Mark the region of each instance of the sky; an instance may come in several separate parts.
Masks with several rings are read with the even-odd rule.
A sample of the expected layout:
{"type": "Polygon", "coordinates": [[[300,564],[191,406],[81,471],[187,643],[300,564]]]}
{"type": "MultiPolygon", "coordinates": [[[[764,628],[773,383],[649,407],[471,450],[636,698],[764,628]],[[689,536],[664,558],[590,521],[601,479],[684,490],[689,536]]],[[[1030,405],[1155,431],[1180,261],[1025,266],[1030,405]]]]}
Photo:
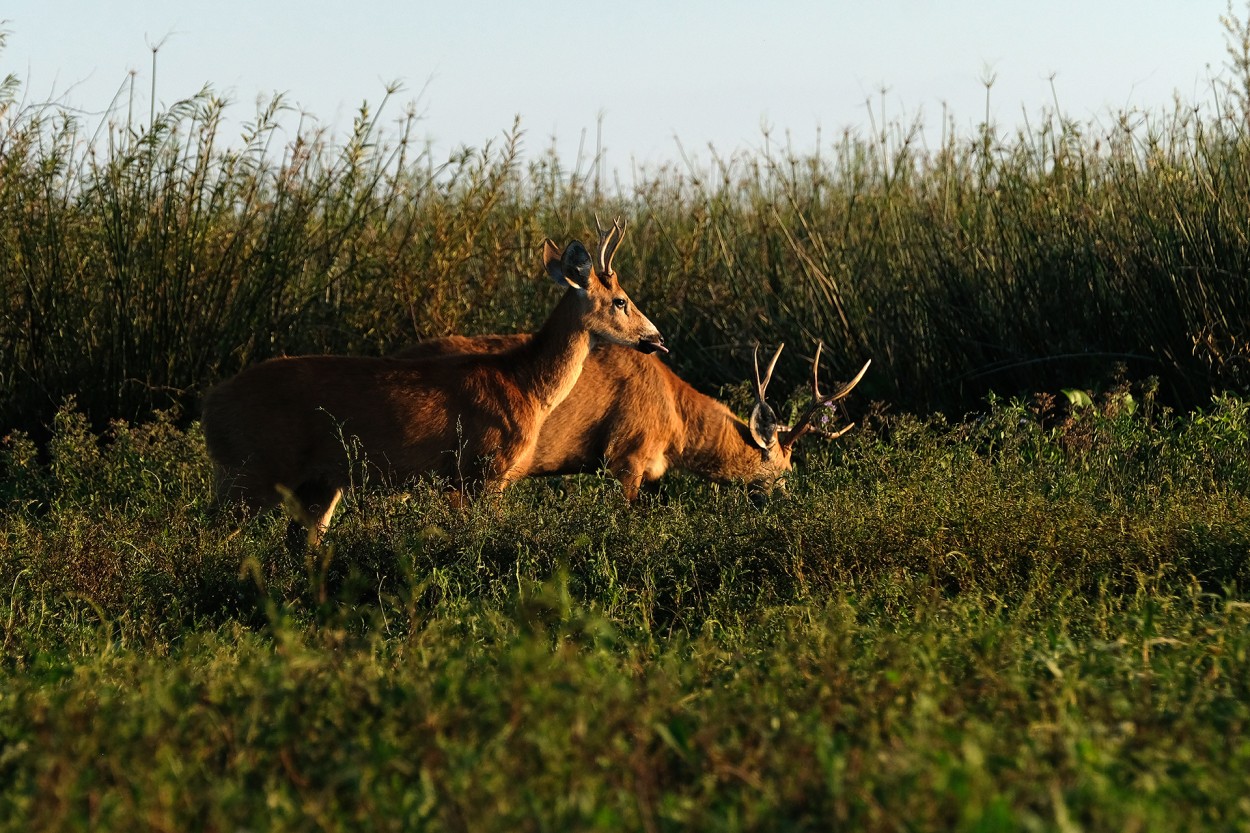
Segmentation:
{"type": "Polygon", "coordinates": [[[322,0],[107,0],[0,0],[0,19],[10,35],[0,58],[0,74],[17,74],[28,102],[55,99],[93,115],[105,111],[132,71],[145,108],[153,79],[151,46],[158,45],[155,85],[158,108],[195,93],[207,83],[234,103],[228,112],[240,125],[254,114],[256,101],[278,93],[341,136],[364,100],[377,105],[390,81],[404,84],[385,112],[399,120],[410,104],[420,116],[416,135],[431,142],[436,155],[498,139],[520,116],[527,157],[555,147],[567,166],[593,156],[598,134],[606,169],[621,174],[715,152],[722,157],[763,147],[765,131],[803,151],[838,137],[845,128],[867,133],[874,122],[921,119],[932,142],[948,113],[957,131],[972,133],[987,113],[986,78],[994,77],[988,104],[993,120],[1007,130],[1055,105],[1078,121],[1107,120],[1119,109],[1169,109],[1176,93],[1189,102],[1202,102],[1227,61],[1225,33],[1219,21],[1228,0],[1057,0],[1029,3],[984,0],[835,2],[712,0],[644,0],[617,4],[473,0],[333,3],[322,0]]]}

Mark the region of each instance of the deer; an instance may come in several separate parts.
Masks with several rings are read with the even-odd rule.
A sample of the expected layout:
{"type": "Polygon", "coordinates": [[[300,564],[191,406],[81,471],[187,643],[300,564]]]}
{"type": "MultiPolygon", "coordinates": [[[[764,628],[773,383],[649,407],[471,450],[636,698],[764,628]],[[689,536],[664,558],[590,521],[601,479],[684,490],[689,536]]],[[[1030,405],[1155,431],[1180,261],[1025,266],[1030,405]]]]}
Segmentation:
{"type": "Polygon", "coordinates": [[[618,219],[606,230],[595,220],[600,236],[595,258],[575,239],[562,252],[550,238],[544,241],[543,259],[546,272],[565,292],[536,334],[503,350],[412,359],[315,355],[272,358],[243,370],[206,394],[202,410],[202,429],[216,472],[218,504],[240,505],[251,514],[293,498],[292,514],[307,528],[309,544],[319,543],[346,488],[366,471],[393,483],[424,475],[442,477],[457,495],[500,492],[530,469],[542,426],[576,386],[593,345],[608,343],[643,354],[667,352],[658,328],[629,300],[613,268],[613,257],[625,233],[625,222],[618,219]]]}
{"type": "MultiPolygon", "coordinates": [[[[793,426],[783,426],[766,400],[766,391],[784,344],[779,345],[761,378],[756,347],[755,358],[755,404],[749,419],[745,422],[725,404],[696,390],[656,357],[607,344],[593,350],[574,389],[543,426],[525,476],[535,477],[594,472],[604,467],[621,483],[625,500],[634,504],[644,486],[651,487],[671,468],[681,469],[718,483],[743,482],[757,494],[765,494],[783,482],[792,465],[792,453],[798,439],[811,432],[836,439],[854,428],[854,422],[832,433],[816,428],[814,418],[823,410],[846,398],[869,370],[870,359],[850,382],[828,395],[820,391],[819,367],[822,344],[818,342],[812,366],[812,402],[793,426]]],[[[451,336],[423,341],[391,354],[398,359],[423,360],[433,356],[489,353],[515,349],[533,337],[527,334],[507,335],[451,336]]]]}

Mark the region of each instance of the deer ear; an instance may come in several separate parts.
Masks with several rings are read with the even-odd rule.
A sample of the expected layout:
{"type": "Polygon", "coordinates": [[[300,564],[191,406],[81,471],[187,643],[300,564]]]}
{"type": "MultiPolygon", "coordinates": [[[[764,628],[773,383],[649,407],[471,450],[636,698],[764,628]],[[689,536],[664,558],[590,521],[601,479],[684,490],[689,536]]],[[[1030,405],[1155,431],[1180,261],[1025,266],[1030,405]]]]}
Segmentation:
{"type": "Polygon", "coordinates": [[[583,290],[588,288],[592,270],[592,261],[589,253],[580,241],[575,240],[569,243],[561,255],[555,244],[548,239],[544,245],[544,262],[549,275],[557,285],[566,286],[583,290]]]}
{"type": "Polygon", "coordinates": [[[750,417],[749,426],[753,438],[758,446],[766,452],[776,443],[780,426],[778,418],[770,406],[762,401],[758,401],[750,417]]]}

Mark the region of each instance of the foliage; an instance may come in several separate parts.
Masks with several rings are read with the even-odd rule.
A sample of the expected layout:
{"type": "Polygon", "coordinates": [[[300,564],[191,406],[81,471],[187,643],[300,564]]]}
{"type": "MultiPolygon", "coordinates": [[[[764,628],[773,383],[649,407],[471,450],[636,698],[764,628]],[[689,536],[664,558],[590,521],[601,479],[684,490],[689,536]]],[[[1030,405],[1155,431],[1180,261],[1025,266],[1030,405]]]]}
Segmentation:
{"type": "MultiPolygon", "coordinates": [[[[644,170],[614,189],[549,153],[527,154],[519,121],[500,139],[438,159],[415,139],[412,109],[387,128],[390,91],[378,108],[362,107],[348,137],[337,143],[310,118],[283,132],[286,105],[279,97],[260,108],[236,145],[221,138],[226,102],[208,88],[140,123],[128,112],[94,128],[53,105],[23,105],[20,80],[10,75],[0,92],[0,426],[41,436],[62,399],[73,393],[96,429],[116,418],[135,420],[176,405],[189,417],[205,387],[266,356],[307,352],[383,353],[429,335],[533,329],[551,304],[550,288],[536,279],[542,239],[585,236],[594,213],[625,216],[631,228],[619,261],[632,295],[664,330],[681,373],[704,386],[740,381],[754,342],[826,343],[831,366],[850,370],[870,356],[875,362],[867,390],[910,411],[963,414],[992,390],[1013,393],[1108,385],[1122,363],[1134,379],[1153,374],[1173,406],[1202,405],[1214,391],[1247,392],[1250,343],[1245,229],[1250,226],[1250,144],[1246,142],[1248,67],[1235,50],[1208,103],[1177,102],[1172,112],[1125,112],[1083,125],[1052,109],[1013,133],[986,122],[970,137],[951,128],[930,148],[919,120],[850,130],[801,154],[765,133],[761,150],[644,170]]],[[[1232,48],[1250,31],[1230,14],[1225,22],[1232,48]]],[[[806,349],[783,355],[783,372],[799,373],[806,349]]]]}
{"type": "MultiPolygon", "coordinates": [[[[785,147],[646,172],[613,192],[550,155],[526,157],[522,130],[440,162],[413,141],[413,113],[389,136],[378,109],[365,108],[339,144],[309,121],[281,140],[282,100],[263,106],[237,147],[221,140],[225,102],[208,89],[139,124],[129,115],[91,129],[53,105],[25,105],[13,75],[0,92],[0,830],[649,830],[1250,830],[1250,598],[1250,422],[1245,229],[1250,228],[1250,28],[1228,13],[1230,65],[1210,104],[1080,125],[1054,111],[1010,136],[991,124],[924,148],[918,123],[847,132],[808,156],[785,147]],[[287,550],[284,517],[266,514],[237,526],[213,507],[195,399],[212,382],[277,352],[387,352],[421,336],[534,328],[552,300],[532,282],[541,238],[583,235],[594,211],[631,220],[619,263],[632,296],[662,326],[682,374],[703,385],[740,381],[753,341],[825,342],[834,367],[874,360],[861,427],[834,446],[809,446],[786,490],[758,509],[744,490],[676,477],[631,509],[607,476],[527,483],[459,509],[424,480],[401,492],[353,488],[324,548],[287,550]]],[[[785,354],[779,377],[805,377],[803,349],[785,354]]]]}
{"type": "Polygon", "coordinates": [[[322,551],[288,553],[282,517],[259,517],[237,528],[212,514],[201,436],[164,419],[95,436],[71,402],[60,410],[46,463],[20,438],[4,447],[0,528],[0,828],[9,829],[631,829],[1009,829],[1247,829],[1250,708],[1250,560],[1250,431],[1246,402],[1228,396],[1189,416],[1159,409],[1148,388],[1121,388],[1071,412],[1041,403],[993,402],[984,417],[965,423],[877,415],[834,447],[813,447],[787,491],[756,510],[745,491],[671,476],[660,495],[631,510],[606,475],[524,483],[500,497],[455,510],[432,483],[415,483],[407,493],[356,490],[322,551]]]}

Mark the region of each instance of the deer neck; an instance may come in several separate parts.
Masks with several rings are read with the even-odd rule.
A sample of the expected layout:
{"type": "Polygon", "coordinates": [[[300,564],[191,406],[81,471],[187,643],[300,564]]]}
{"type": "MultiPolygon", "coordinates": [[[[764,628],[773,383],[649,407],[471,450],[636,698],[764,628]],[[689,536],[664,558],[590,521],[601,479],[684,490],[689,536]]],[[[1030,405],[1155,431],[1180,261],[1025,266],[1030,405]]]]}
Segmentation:
{"type": "Polygon", "coordinates": [[[762,462],[761,452],[752,439],[749,426],[725,405],[717,400],[700,393],[688,385],[677,395],[677,403],[685,428],[685,443],[680,455],[680,466],[689,471],[716,481],[751,480],[759,473],[762,462]]]}
{"type": "Polygon", "coordinates": [[[591,333],[586,329],[583,316],[584,302],[575,290],[569,289],[540,329],[527,343],[517,349],[517,367],[539,408],[548,413],[566,399],[580,377],[585,361],[589,354],[592,342],[591,333]]]}

